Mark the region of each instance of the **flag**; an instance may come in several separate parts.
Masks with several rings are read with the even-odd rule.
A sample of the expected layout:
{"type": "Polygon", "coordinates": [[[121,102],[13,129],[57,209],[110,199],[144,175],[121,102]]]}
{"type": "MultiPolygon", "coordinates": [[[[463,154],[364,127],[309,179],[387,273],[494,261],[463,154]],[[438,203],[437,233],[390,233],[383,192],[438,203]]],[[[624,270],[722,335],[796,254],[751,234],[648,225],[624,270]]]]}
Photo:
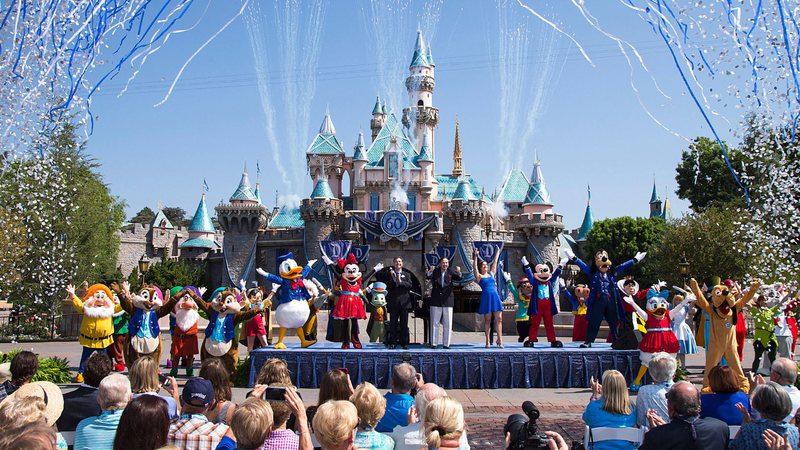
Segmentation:
{"type": "Polygon", "coordinates": [[[209,191],[209,187],[205,179],[203,181],[203,188],[204,192],[208,192],[209,191]]]}
{"type": "Polygon", "coordinates": [[[257,176],[260,175],[260,168],[258,160],[257,161],[257,176]]]}

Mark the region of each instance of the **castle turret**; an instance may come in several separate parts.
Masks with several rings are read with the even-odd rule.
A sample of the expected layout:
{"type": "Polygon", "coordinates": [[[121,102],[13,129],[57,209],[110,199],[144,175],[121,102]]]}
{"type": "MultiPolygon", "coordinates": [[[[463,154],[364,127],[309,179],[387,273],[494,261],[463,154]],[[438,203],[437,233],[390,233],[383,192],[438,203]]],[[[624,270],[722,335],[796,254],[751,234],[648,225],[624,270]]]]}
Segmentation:
{"type": "MultiPolygon", "coordinates": [[[[341,199],[335,197],[328,182],[324,177],[319,177],[310,198],[302,200],[300,208],[300,214],[304,222],[304,235],[305,242],[318,242],[329,239],[330,234],[338,230],[339,223],[344,213],[343,204],[341,199]]],[[[322,256],[318,245],[310,245],[305,248],[307,260],[318,259],[322,256]]]]}
{"type": "Polygon", "coordinates": [[[415,147],[419,148],[426,130],[429,136],[429,143],[433,157],[435,154],[435,128],[438,123],[439,110],[432,105],[432,93],[435,86],[434,65],[430,57],[430,53],[421,31],[418,31],[415,49],[409,69],[410,73],[406,80],[406,85],[409,101],[409,107],[403,109],[402,123],[408,128],[414,128],[415,147]]]}
{"type": "Polygon", "coordinates": [[[593,226],[593,216],[590,204],[591,196],[590,187],[588,193],[587,205],[582,223],[577,236],[576,240],[581,241],[586,240],[588,234],[591,230],[593,226]]]}
{"type": "MultiPolygon", "coordinates": [[[[446,222],[452,224],[450,239],[453,244],[459,244],[463,246],[463,250],[471,257],[473,246],[473,242],[481,240],[482,224],[486,216],[486,202],[475,194],[472,186],[466,177],[461,177],[451,198],[443,200],[442,214],[446,222]]],[[[464,261],[468,268],[472,261],[464,261]]]]}
{"type": "Polygon", "coordinates": [[[259,204],[263,204],[263,202],[260,191],[260,183],[258,182],[257,181],[256,186],[254,192],[254,196],[255,196],[259,204]]]}
{"type": "Polygon", "coordinates": [[[353,177],[352,182],[356,188],[365,186],[366,176],[364,169],[368,161],[365,152],[366,151],[363,134],[360,130],[355,146],[354,144],[354,152],[352,160],[353,168],[353,177]]]}
{"type": "Polygon", "coordinates": [[[255,279],[255,248],[258,231],[268,224],[269,214],[265,206],[260,203],[251,188],[247,171],[245,165],[239,185],[227,204],[220,204],[215,208],[220,225],[225,232],[223,240],[223,255],[227,269],[227,282],[236,284],[240,279],[244,279],[248,282],[255,279]]]}
{"type": "MultiPolygon", "coordinates": [[[[427,131],[423,137],[422,145],[417,158],[417,162],[422,171],[421,178],[421,191],[424,199],[429,199],[433,193],[437,192],[438,188],[438,183],[433,172],[434,166],[434,162],[430,146],[427,131]]],[[[426,209],[429,205],[421,205],[426,209]]]]}
{"type": "Polygon", "coordinates": [[[199,257],[206,252],[220,248],[215,239],[216,230],[207,209],[205,193],[203,193],[193,218],[188,228],[188,239],[180,245],[181,253],[182,257],[195,258],[199,257]]]}
{"type": "Polygon", "coordinates": [[[385,122],[386,118],[386,110],[385,105],[381,104],[380,96],[378,96],[374,107],[372,113],[372,118],[370,123],[371,133],[371,140],[374,141],[379,132],[385,122]]]}
{"type": "Polygon", "coordinates": [[[336,131],[329,113],[326,113],[318,133],[307,150],[307,164],[312,180],[316,181],[321,175],[328,179],[334,194],[337,198],[342,195],[341,189],[345,155],[342,144],[336,136],[336,131]],[[326,173],[322,173],[324,167],[326,173]]]}
{"type": "Polygon", "coordinates": [[[541,162],[536,155],[534,165],[527,194],[523,206],[523,211],[527,213],[543,213],[548,214],[552,213],[553,204],[551,202],[544,178],[541,168],[541,162]]]}
{"type": "Polygon", "coordinates": [[[656,185],[654,180],[651,198],[649,203],[650,207],[650,217],[663,217],[662,206],[662,202],[659,197],[657,191],[656,185]]]}
{"type": "Polygon", "coordinates": [[[453,170],[452,174],[454,178],[461,177],[463,172],[462,167],[462,153],[460,145],[459,130],[459,123],[456,119],[456,126],[454,143],[453,158],[453,170]]]}

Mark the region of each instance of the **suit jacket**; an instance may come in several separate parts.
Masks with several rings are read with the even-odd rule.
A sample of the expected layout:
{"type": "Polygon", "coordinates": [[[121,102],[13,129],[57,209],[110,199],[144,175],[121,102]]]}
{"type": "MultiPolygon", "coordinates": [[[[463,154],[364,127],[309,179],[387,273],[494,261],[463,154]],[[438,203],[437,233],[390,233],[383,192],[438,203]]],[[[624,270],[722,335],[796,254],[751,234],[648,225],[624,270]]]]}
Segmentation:
{"type": "Polygon", "coordinates": [[[97,401],[98,389],[87,385],[81,385],[74,391],[64,394],[64,409],[62,414],[57,421],[57,429],[64,432],[75,431],[79,422],[85,418],[100,415],[101,409],[97,401]]]}
{"type": "Polygon", "coordinates": [[[726,423],[714,418],[699,418],[694,420],[696,440],[692,438],[691,422],[679,419],[673,419],[670,423],[651,429],[646,433],[640,450],[722,450],[727,449],[729,438],[729,429],[726,423]]]}
{"type": "Polygon", "coordinates": [[[454,300],[452,291],[453,287],[453,280],[459,281],[463,277],[449,268],[444,272],[444,281],[442,284],[442,270],[437,267],[430,275],[426,275],[426,278],[432,280],[432,285],[433,285],[431,293],[430,306],[443,307],[454,307],[454,300]]]}
{"type": "Polygon", "coordinates": [[[399,280],[394,277],[394,268],[388,268],[383,270],[379,274],[378,279],[387,285],[387,309],[390,311],[414,311],[417,303],[411,298],[410,291],[413,285],[410,274],[405,269],[401,272],[399,280]]]}

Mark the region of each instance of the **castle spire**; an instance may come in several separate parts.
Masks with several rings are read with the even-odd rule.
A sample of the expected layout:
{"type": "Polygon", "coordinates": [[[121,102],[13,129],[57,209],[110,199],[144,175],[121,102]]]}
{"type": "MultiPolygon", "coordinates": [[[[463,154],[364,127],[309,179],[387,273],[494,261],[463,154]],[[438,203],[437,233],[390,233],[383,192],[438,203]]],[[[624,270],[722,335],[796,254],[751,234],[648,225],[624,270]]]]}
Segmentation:
{"type": "Polygon", "coordinates": [[[587,186],[588,197],[587,200],[587,205],[584,216],[583,221],[579,230],[576,240],[580,241],[585,240],[588,234],[591,230],[593,226],[593,216],[590,205],[591,195],[590,186],[587,186]]]}
{"type": "Polygon", "coordinates": [[[229,201],[234,202],[234,201],[257,202],[258,200],[252,190],[251,187],[247,170],[246,162],[245,162],[243,170],[241,179],[239,185],[234,193],[231,197],[229,201]]]}
{"type": "Polygon", "coordinates": [[[367,161],[365,154],[365,145],[364,141],[363,132],[359,130],[359,132],[356,144],[354,146],[354,150],[353,161],[367,161]]]}
{"type": "Polygon", "coordinates": [[[319,131],[319,134],[326,135],[335,135],[336,133],[335,128],[332,122],[329,111],[326,108],[326,113],[319,131]]]}
{"type": "Polygon", "coordinates": [[[197,231],[202,232],[214,232],[215,228],[208,213],[205,198],[205,193],[203,193],[199,204],[193,217],[192,221],[188,227],[188,231],[193,232],[197,231]]]}
{"type": "Polygon", "coordinates": [[[415,45],[415,49],[410,67],[430,66],[432,65],[428,59],[428,53],[423,35],[421,30],[417,30],[417,36],[415,45]]]}
{"type": "Polygon", "coordinates": [[[541,162],[538,157],[538,153],[536,152],[533,170],[531,176],[528,192],[524,203],[534,205],[551,205],[549,194],[547,190],[545,181],[541,167],[541,162]]]}
{"type": "Polygon", "coordinates": [[[658,195],[656,186],[655,175],[653,178],[653,187],[649,204],[650,208],[650,217],[656,217],[663,218],[662,202],[658,195]]]}
{"type": "Polygon", "coordinates": [[[373,115],[378,114],[382,114],[384,113],[383,108],[381,102],[380,96],[377,96],[375,105],[374,106],[372,113],[373,115]]]}
{"type": "Polygon", "coordinates": [[[454,178],[458,178],[462,176],[463,171],[462,166],[462,153],[460,145],[459,132],[459,123],[457,118],[456,123],[455,138],[453,154],[453,170],[452,174],[454,178]]]}

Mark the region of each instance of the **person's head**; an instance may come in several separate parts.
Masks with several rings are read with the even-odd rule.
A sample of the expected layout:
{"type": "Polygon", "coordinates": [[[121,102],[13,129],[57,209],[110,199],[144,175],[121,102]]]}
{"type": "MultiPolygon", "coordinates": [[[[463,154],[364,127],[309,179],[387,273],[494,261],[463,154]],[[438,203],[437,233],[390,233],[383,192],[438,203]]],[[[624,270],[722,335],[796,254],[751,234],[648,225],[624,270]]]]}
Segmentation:
{"type": "Polygon", "coordinates": [[[97,398],[99,405],[103,411],[119,410],[124,409],[131,398],[132,394],[130,381],[123,374],[112,374],[105,378],[100,383],[97,398]]]}
{"type": "Polygon", "coordinates": [[[772,381],[769,381],[764,384],[758,385],[750,394],[750,399],[751,407],[757,411],[762,418],[781,423],[792,410],[792,403],[788,394],[782,386],[772,381]]]}
{"type": "Polygon", "coordinates": [[[84,377],[84,383],[90,386],[97,387],[99,386],[101,381],[111,373],[114,365],[110,357],[106,353],[100,352],[94,352],[85,362],[83,375],[84,377]]]}
{"type": "Polygon", "coordinates": [[[248,398],[236,408],[232,416],[230,427],[236,439],[237,444],[237,448],[244,450],[252,450],[261,448],[273,427],[273,411],[268,402],[259,398],[248,398]]]}
{"type": "Polygon", "coordinates": [[[527,277],[521,277],[517,283],[517,288],[519,292],[523,295],[527,297],[531,296],[533,289],[533,287],[530,281],[527,277]]]}
{"type": "Polygon", "coordinates": [[[404,362],[393,367],[392,372],[391,381],[392,391],[393,393],[406,394],[410,393],[417,383],[417,374],[415,368],[410,364],[404,362]]]}
{"type": "Polygon", "coordinates": [[[202,378],[211,382],[214,389],[216,403],[223,403],[232,399],[230,375],[228,371],[223,364],[221,359],[216,358],[207,359],[202,363],[199,375],[202,378]]]}
{"type": "Polygon", "coordinates": [[[449,267],[449,259],[447,258],[441,258],[439,262],[439,267],[442,271],[446,271],[449,267]]]}
{"type": "Polygon", "coordinates": [[[441,397],[432,401],[427,405],[424,417],[425,417],[423,424],[425,436],[425,441],[429,448],[439,448],[443,440],[459,440],[465,426],[464,419],[464,414],[462,406],[457,400],[449,397],[441,397]]]}
{"type": "Polygon", "coordinates": [[[320,383],[320,389],[318,399],[318,406],[330,400],[348,400],[353,392],[352,386],[347,373],[338,369],[334,369],[327,372],[323,377],[320,383]]]}
{"type": "Polygon", "coordinates": [[[314,433],[323,450],[348,449],[352,446],[359,422],[357,409],[350,401],[337,400],[326,402],[319,406],[313,418],[312,423],[314,433]]]}
{"type": "MultiPolygon", "coordinates": [[[[275,401],[269,400],[268,403],[272,410],[273,429],[278,429],[285,426],[292,412],[287,402],[283,401],[275,401]]],[[[273,384],[272,387],[284,387],[288,389],[295,389],[291,384],[273,384]]]]}
{"type": "Polygon", "coordinates": [[[655,383],[664,383],[673,380],[677,367],[676,359],[669,354],[664,352],[658,352],[653,354],[648,366],[648,372],[655,383]]]}
{"type": "Polygon", "coordinates": [[[595,253],[593,266],[601,273],[606,273],[610,268],[612,264],[607,251],[603,250],[599,250],[595,253]]]}
{"type": "Polygon", "coordinates": [[[396,271],[401,271],[403,267],[403,260],[402,258],[398,256],[393,259],[393,266],[396,271]]]}
{"type": "Polygon", "coordinates": [[[793,360],[786,358],[778,358],[773,363],[770,370],[770,380],[775,382],[783,386],[794,385],[798,374],[797,365],[793,360]]]}
{"type": "Polygon", "coordinates": [[[713,392],[718,394],[739,392],[738,377],[730,367],[726,365],[717,365],[710,370],[708,376],[709,386],[713,392]]]}
{"type": "Polygon", "coordinates": [[[766,296],[762,295],[757,295],[755,302],[755,305],[758,307],[762,307],[766,306],[766,300],[767,300],[766,296]]]}
{"type": "Polygon", "coordinates": [[[602,380],[602,389],[604,402],[602,409],[609,413],[621,415],[627,415],[631,413],[631,409],[626,381],[623,375],[618,370],[608,370],[603,373],[602,380]]]}
{"type": "Polygon", "coordinates": [[[119,450],[135,448],[146,450],[152,450],[166,445],[170,423],[168,407],[167,402],[161,397],[149,395],[144,395],[133,399],[126,406],[120,418],[113,444],[114,450],[119,450]]]}
{"type": "Polygon", "coordinates": [[[426,383],[420,387],[415,397],[415,407],[417,411],[421,426],[424,422],[424,417],[426,409],[428,403],[438,398],[447,396],[447,395],[444,389],[433,383],[426,383]]]}
{"type": "Polygon", "coordinates": [[[12,358],[10,365],[10,369],[12,377],[12,383],[16,386],[20,386],[31,381],[38,369],[39,365],[37,356],[33,352],[27,351],[21,351],[12,358]]]}
{"type": "Polygon", "coordinates": [[[633,295],[637,293],[638,291],[638,283],[632,278],[627,278],[622,283],[623,287],[623,291],[628,295],[633,295]]]}
{"type": "Polygon", "coordinates": [[[667,399],[668,413],[670,417],[694,417],[700,415],[700,392],[692,383],[681,381],[673,385],[666,395],[667,399]]]}
{"type": "Polygon", "coordinates": [[[19,398],[15,396],[6,399],[0,402],[0,429],[5,430],[14,429],[25,426],[38,423],[46,423],[45,415],[46,405],[42,399],[35,397],[25,397],[19,398]]]}
{"type": "Polygon", "coordinates": [[[481,261],[480,263],[479,270],[482,275],[486,275],[489,271],[489,264],[485,261],[481,261]]]}
{"type": "Polygon", "coordinates": [[[358,416],[362,427],[374,428],[378,422],[384,415],[386,404],[386,400],[380,393],[375,386],[368,382],[365,382],[357,386],[353,394],[350,398],[350,402],[354,404],[358,412],[358,416]]]}
{"type": "Polygon", "coordinates": [[[0,448],[5,449],[28,450],[57,450],[57,436],[54,428],[43,423],[34,423],[14,430],[4,429],[4,433],[0,434],[0,448]]]}
{"type": "Polygon", "coordinates": [[[61,415],[64,408],[64,400],[60,388],[52,382],[44,381],[38,381],[25,384],[12,393],[3,403],[8,401],[13,398],[22,399],[32,397],[39,399],[44,403],[44,418],[48,425],[54,425],[61,415]]]}
{"type": "Polygon", "coordinates": [[[181,396],[182,413],[195,414],[206,414],[208,410],[213,409],[215,402],[215,394],[213,384],[209,381],[199,377],[189,379],[185,384],[181,396]]]}
{"type": "Polygon", "coordinates": [[[158,376],[158,363],[150,356],[141,356],[129,367],[129,377],[133,393],[139,393],[158,392],[160,389],[160,384],[158,376]]]}
{"type": "Polygon", "coordinates": [[[115,307],[111,290],[106,286],[102,284],[95,284],[87,289],[86,293],[83,297],[83,314],[88,317],[93,318],[109,318],[113,315],[115,307]]]}
{"type": "Polygon", "coordinates": [[[285,360],[277,358],[271,358],[264,362],[264,363],[259,371],[256,382],[256,384],[271,385],[275,383],[280,383],[291,384],[291,375],[289,371],[288,366],[285,360]]]}

